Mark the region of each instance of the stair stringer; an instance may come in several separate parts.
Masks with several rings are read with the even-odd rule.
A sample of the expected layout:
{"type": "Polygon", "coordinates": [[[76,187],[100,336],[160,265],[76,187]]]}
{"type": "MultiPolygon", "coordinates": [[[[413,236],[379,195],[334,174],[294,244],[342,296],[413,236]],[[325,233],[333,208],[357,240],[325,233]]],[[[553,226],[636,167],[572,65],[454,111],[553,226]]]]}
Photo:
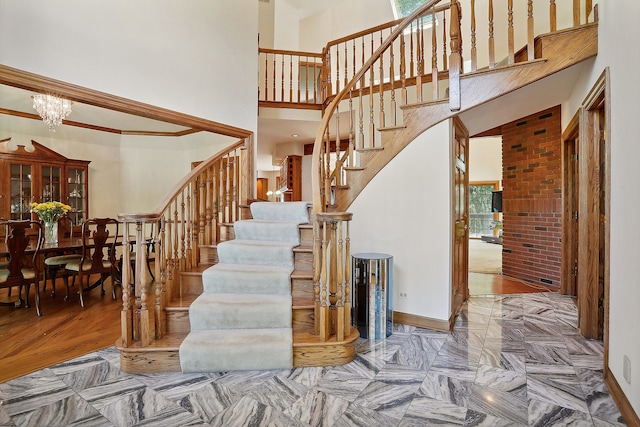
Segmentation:
{"type": "Polygon", "coordinates": [[[385,149],[372,152],[366,162],[359,164],[363,169],[347,171],[349,185],[335,189],[335,197],[331,211],[346,211],[360,193],[379,171],[401,151],[426,130],[439,123],[463,112],[498,98],[597,55],[598,50],[597,23],[593,23],[540,36],[536,41],[536,45],[545,58],[531,61],[468,73],[461,76],[461,109],[457,111],[450,111],[448,99],[432,102],[407,105],[402,107],[404,115],[404,127],[381,131],[381,145],[385,149]]]}

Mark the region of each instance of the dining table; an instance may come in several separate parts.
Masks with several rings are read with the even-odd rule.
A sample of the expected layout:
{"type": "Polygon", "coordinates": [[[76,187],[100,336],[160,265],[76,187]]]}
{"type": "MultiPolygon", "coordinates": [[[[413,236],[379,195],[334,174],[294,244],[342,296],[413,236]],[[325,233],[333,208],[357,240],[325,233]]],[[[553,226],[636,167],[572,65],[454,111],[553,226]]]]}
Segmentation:
{"type": "MultiPolygon", "coordinates": [[[[39,260],[35,260],[42,271],[43,259],[48,255],[78,252],[82,250],[83,246],[83,237],[65,237],[59,238],[57,242],[42,242],[39,252],[39,260]]],[[[33,255],[37,245],[37,239],[32,236],[25,251],[25,255],[33,255]]],[[[3,239],[0,243],[0,259],[9,258],[9,250],[5,241],[3,239]]],[[[121,284],[121,270],[116,261],[116,283],[121,284]]],[[[116,246],[122,246],[122,241],[121,236],[117,236],[116,246]]],[[[88,248],[92,247],[91,243],[93,239],[88,239],[88,248]]],[[[107,242],[113,242],[114,237],[109,237],[107,242]]],[[[94,288],[93,284],[90,288],[94,288]]]]}

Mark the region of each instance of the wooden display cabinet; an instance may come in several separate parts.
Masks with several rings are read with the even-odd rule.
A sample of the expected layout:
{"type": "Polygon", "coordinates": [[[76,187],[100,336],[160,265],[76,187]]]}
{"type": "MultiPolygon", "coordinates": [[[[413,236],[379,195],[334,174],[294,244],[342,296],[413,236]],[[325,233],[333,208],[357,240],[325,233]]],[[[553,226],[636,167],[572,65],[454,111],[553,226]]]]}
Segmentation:
{"type": "Polygon", "coordinates": [[[74,230],[80,231],[80,224],[88,218],[88,166],[91,161],[69,159],[54,151],[33,141],[33,151],[28,151],[20,144],[16,150],[11,150],[8,146],[9,141],[1,141],[0,146],[0,211],[0,218],[15,220],[38,219],[37,215],[30,212],[30,205],[34,202],[39,203],[51,201],[58,201],[72,206],[72,211],[68,214],[74,225],[74,230]]]}
{"type": "Polygon", "coordinates": [[[284,195],[284,201],[302,201],[302,181],[301,177],[302,157],[297,155],[290,155],[285,158],[280,168],[279,189],[284,195]]]}

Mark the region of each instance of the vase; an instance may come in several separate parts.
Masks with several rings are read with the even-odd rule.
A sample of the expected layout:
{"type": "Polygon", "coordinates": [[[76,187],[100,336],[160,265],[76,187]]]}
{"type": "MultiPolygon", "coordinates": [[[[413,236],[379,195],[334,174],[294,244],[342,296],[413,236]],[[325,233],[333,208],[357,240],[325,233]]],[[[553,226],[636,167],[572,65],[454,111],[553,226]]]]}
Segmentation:
{"type": "Polygon", "coordinates": [[[52,222],[44,222],[44,241],[47,243],[58,243],[58,221],[52,222]]]}

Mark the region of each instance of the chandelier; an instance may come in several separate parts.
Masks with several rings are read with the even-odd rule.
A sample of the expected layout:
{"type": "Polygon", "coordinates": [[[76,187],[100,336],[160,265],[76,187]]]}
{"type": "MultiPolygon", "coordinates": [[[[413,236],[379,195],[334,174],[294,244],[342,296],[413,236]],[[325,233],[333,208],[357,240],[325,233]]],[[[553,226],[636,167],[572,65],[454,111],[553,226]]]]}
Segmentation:
{"type": "Polygon", "coordinates": [[[57,126],[59,126],[62,122],[71,112],[72,101],[47,94],[38,94],[32,96],[33,100],[33,107],[48,126],[50,131],[55,132],[57,126]]]}

